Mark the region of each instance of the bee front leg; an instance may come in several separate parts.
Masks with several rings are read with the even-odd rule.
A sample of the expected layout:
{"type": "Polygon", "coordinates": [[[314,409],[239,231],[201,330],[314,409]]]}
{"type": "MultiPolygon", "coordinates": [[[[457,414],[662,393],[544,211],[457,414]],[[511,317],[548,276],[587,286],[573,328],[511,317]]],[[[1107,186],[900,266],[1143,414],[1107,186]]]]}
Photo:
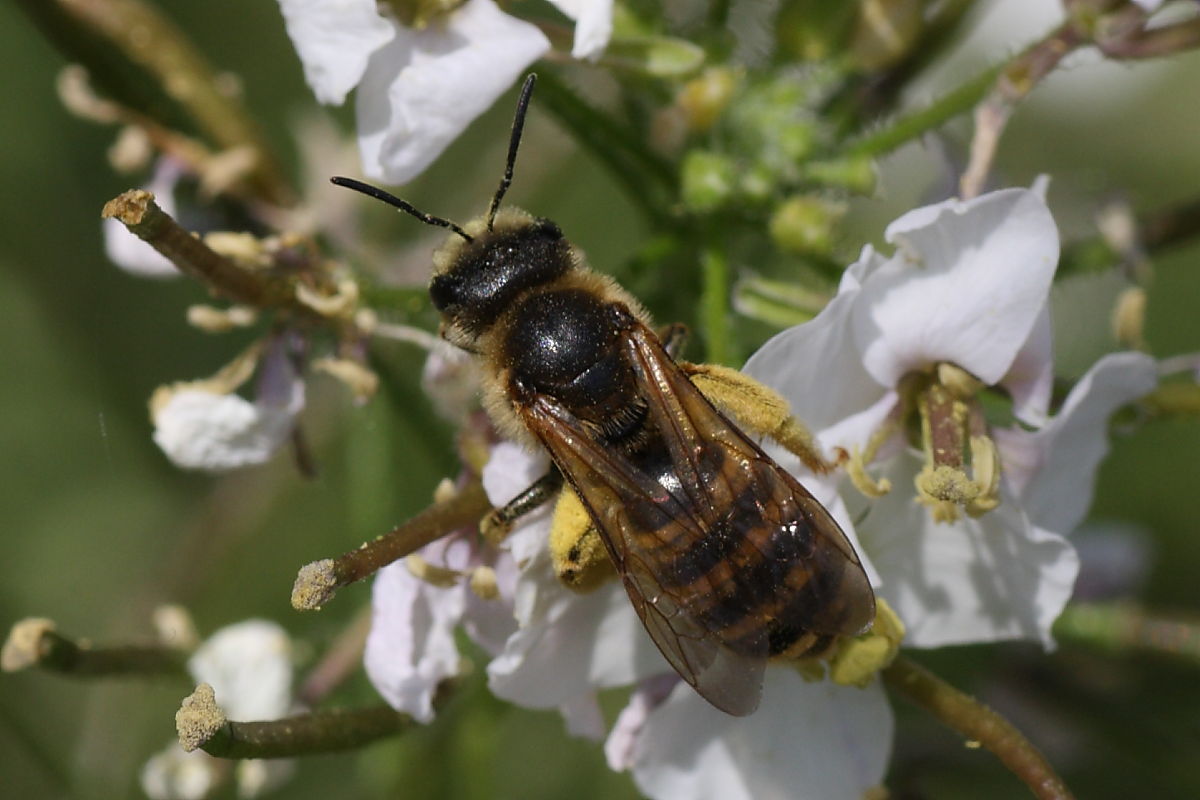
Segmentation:
{"type": "Polygon", "coordinates": [[[481,520],[479,526],[480,532],[489,542],[496,544],[503,540],[511,530],[516,520],[546,503],[558,494],[563,485],[563,476],[556,467],[552,467],[549,471],[521,492],[506,504],[487,513],[481,520]]]}
{"type": "Polygon", "coordinates": [[[847,457],[840,451],[836,461],[830,461],[825,458],[810,431],[792,415],[787,401],[777,392],[740,372],[727,367],[709,364],[693,364],[680,362],[680,366],[704,396],[746,432],[771,438],[798,457],[813,472],[823,474],[835,469],[847,457]]]}

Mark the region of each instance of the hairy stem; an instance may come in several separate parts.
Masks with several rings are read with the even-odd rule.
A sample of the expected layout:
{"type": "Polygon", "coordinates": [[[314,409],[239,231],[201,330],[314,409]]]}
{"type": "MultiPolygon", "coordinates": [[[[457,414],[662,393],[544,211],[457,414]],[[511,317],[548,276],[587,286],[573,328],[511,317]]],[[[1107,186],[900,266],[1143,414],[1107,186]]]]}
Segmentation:
{"type": "Polygon", "coordinates": [[[997,65],[987,69],[937,100],[925,108],[894,120],[870,134],[849,142],[844,149],[844,155],[873,158],[882,156],[919,137],[926,132],[935,129],[954,117],[971,110],[986,94],[993,84],[1003,65],[997,65]]]}
{"type": "Polygon", "coordinates": [[[899,657],[881,673],[889,689],[902,695],[969,740],[977,742],[990,751],[1031,790],[1035,796],[1044,800],[1065,800],[1074,797],[1037,748],[1010,723],[993,710],[947,683],[929,671],[904,657],[899,657]]]}

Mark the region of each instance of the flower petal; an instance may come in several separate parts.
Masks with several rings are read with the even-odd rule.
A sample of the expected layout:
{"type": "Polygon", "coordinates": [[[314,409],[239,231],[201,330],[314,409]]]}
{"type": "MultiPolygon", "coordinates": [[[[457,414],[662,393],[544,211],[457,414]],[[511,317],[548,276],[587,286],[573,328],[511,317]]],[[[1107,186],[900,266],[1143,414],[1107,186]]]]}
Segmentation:
{"type": "Polygon", "coordinates": [[[1053,336],[1049,304],[1047,301],[1028,338],[1017,354],[1010,368],[1001,383],[1012,396],[1013,412],[1017,419],[1027,424],[1040,426],[1046,423],[1052,391],[1054,375],[1053,336]]]}
{"type": "Polygon", "coordinates": [[[414,576],[402,559],[377,572],[372,591],[373,618],[364,653],[364,664],[369,680],[394,709],[410,714],[421,723],[431,722],[434,716],[432,701],[437,686],[443,679],[459,674],[460,658],[453,633],[464,613],[464,588],[460,583],[447,588],[437,587],[414,576]]]}
{"type": "Polygon", "coordinates": [[[469,0],[440,24],[435,23],[420,32],[398,27],[395,38],[372,56],[356,97],[358,133],[364,172],[373,179],[402,184],[421,172],[516,80],[527,67],[549,49],[549,42],[536,26],[502,13],[491,0],[469,0]]]}
{"type": "MultiPolygon", "coordinates": [[[[822,431],[852,413],[873,406],[885,392],[884,386],[875,381],[862,367],[862,359],[851,332],[852,316],[857,290],[841,291],[811,322],[790,328],[776,335],[751,356],[741,371],[773,388],[789,399],[794,414],[814,431],[822,431]]],[[[822,438],[824,444],[843,444],[826,440],[822,438]]]]}
{"type": "Polygon", "coordinates": [[[1058,258],[1058,233],[1046,204],[1033,190],[1007,188],[966,202],[953,200],[911,211],[892,223],[885,232],[888,240],[898,245],[896,255],[865,277],[853,309],[853,330],[866,370],[883,386],[896,386],[903,375],[941,361],[956,363],[988,384],[995,384],[1007,373],[1021,347],[1026,343],[1044,306],[1058,258]]]}
{"type": "Polygon", "coordinates": [[[488,665],[489,686],[493,694],[527,707],[555,708],[593,689],[624,685],[668,669],[667,662],[651,642],[620,583],[614,581],[582,596],[562,586],[552,573],[548,552],[526,565],[519,582],[516,611],[520,628],[508,641],[503,652],[488,665]]]}
{"type": "Polygon", "coordinates": [[[378,13],[376,0],[278,0],[288,34],[301,60],[306,80],[321,103],[340,105],[350,90],[360,83],[370,55],[393,39],[396,27],[378,13]]]}
{"type": "Polygon", "coordinates": [[[620,713],[604,746],[606,760],[611,770],[626,771],[633,767],[644,727],[651,713],[663,703],[682,679],[675,672],[643,679],[631,694],[627,705],[620,713]]]}
{"type": "Polygon", "coordinates": [[[632,770],[638,788],[651,798],[688,798],[692,800],[777,800],[803,798],[819,800],[861,800],[867,790],[881,785],[890,752],[894,723],[890,707],[878,681],[865,689],[838,686],[828,681],[807,682],[795,671],[782,666],[766,670],[763,705],[752,717],[733,717],[714,709],[685,684],[679,684],[664,704],[648,715],[636,746],[632,770]]]}
{"type": "Polygon", "coordinates": [[[288,440],[294,425],[294,414],[290,408],[252,403],[239,396],[187,389],[174,393],[155,415],[153,439],[173,463],[182,468],[221,471],[265,462],[288,440]]]}
{"type": "Polygon", "coordinates": [[[908,491],[921,465],[917,455],[907,451],[893,458],[885,473],[896,489],[869,505],[859,497],[863,518],[857,527],[858,535],[883,579],[880,592],[906,625],[905,646],[925,647],[1024,638],[1052,644],[1049,628],[1070,596],[1079,561],[1073,547],[1059,535],[1030,524],[1015,498],[1003,488],[1000,506],[976,519],[968,517],[953,523],[936,523],[926,508],[914,502],[908,491]]]}
{"type": "Polygon", "coordinates": [[[573,46],[571,56],[577,59],[595,60],[603,53],[611,37],[612,30],[613,0],[549,0],[553,5],[576,22],[573,46]]]}
{"type": "Polygon", "coordinates": [[[605,721],[596,696],[594,692],[586,692],[559,705],[559,710],[564,719],[568,734],[575,737],[598,741],[604,737],[605,727],[605,721]]]}
{"type": "Polygon", "coordinates": [[[1003,446],[1002,455],[1010,454],[1014,445],[1022,438],[1036,448],[1036,480],[1029,480],[1030,471],[1023,472],[1021,496],[1027,513],[1032,523],[1065,535],[1071,533],[1083,520],[1091,504],[1095,474],[1100,462],[1108,452],[1107,422],[1116,410],[1153,390],[1157,382],[1157,369],[1153,358],[1141,353],[1123,352],[1104,356],[1079,380],[1054,418],[1036,433],[1014,431],[996,441],[1003,446]]]}
{"type": "Polygon", "coordinates": [[[187,753],[176,741],[151,757],[141,769],[140,781],[143,792],[152,800],[202,800],[218,785],[224,770],[221,762],[199,749],[187,753]]]}
{"type": "Polygon", "coordinates": [[[292,657],[290,638],[280,625],[270,621],[253,619],[220,629],[203,643],[188,660],[188,669],[196,681],[210,684],[214,689],[216,700],[230,719],[240,721],[270,720],[284,717],[291,709],[292,657]]]}

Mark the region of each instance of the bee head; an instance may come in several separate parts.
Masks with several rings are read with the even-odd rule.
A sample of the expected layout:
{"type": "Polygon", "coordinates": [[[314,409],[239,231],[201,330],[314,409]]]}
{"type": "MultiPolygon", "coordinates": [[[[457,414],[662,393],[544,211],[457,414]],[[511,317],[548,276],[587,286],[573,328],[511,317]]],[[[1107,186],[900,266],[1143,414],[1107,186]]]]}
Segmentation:
{"type": "Polygon", "coordinates": [[[462,345],[460,339],[473,340],[492,325],[496,320],[522,293],[555,280],[576,266],[578,261],[573,248],[554,221],[534,217],[519,209],[507,208],[500,212],[489,230],[486,217],[475,219],[465,227],[469,238],[452,235],[434,256],[435,274],[430,285],[430,298],[448,326],[456,333],[450,339],[462,345]]]}
{"type": "Polygon", "coordinates": [[[443,315],[444,333],[452,343],[472,349],[476,340],[523,291],[556,279],[574,266],[578,258],[556,224],[515,209],[500,210],[500,204],[510,185],[525,118],[537,75],[529,74],[523,84],[514,119],[504,173],[486,214],[463,227],[449,220],[420,211],[411,204],[381,189],[350,178],[334,177],[331,182],[378,199],[428,224],[450,229],[453,233],[435,255],[435,274],[430,287],[431,301],[443,315]]]}

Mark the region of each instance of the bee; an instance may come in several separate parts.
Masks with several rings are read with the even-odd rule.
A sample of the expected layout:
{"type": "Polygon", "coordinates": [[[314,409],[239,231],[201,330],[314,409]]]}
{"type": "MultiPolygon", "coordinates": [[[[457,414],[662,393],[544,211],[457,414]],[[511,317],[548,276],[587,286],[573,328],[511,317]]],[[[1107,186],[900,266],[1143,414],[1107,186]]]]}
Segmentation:
{"type": "Polygon", "coordinates": [[[484,405],[503,435],[546,449],[555,468],[506,506],[492,511],[491,525],[504,526],[560,493],[585,511],[648,634],[675,671],[712,705],[732,715],[747,715],[758,707],[764,669],[769,659],[820,656],[840,637],[861,633],[874,620],[875,604],[871,585],[849,541],[826,509],[789,473],[769,457],[743,429],[775,438],[815,468],[828,468],[780,395],[731,369],[676,361],[680,325],[659,338],[642,306],[612,279],[589,269],[582,254],[552,221],[499,205],[509,187],[535,76],[528,76],[518,102],[504,174],[486,214],[463,226],[428,214],[384,191],[345,177],[332,182],[378,198],[427,223],[451,230],[448,241],[436,252],[429,296],[442,317],[442,337],[479,357],[485,371],[484,405]]]}

